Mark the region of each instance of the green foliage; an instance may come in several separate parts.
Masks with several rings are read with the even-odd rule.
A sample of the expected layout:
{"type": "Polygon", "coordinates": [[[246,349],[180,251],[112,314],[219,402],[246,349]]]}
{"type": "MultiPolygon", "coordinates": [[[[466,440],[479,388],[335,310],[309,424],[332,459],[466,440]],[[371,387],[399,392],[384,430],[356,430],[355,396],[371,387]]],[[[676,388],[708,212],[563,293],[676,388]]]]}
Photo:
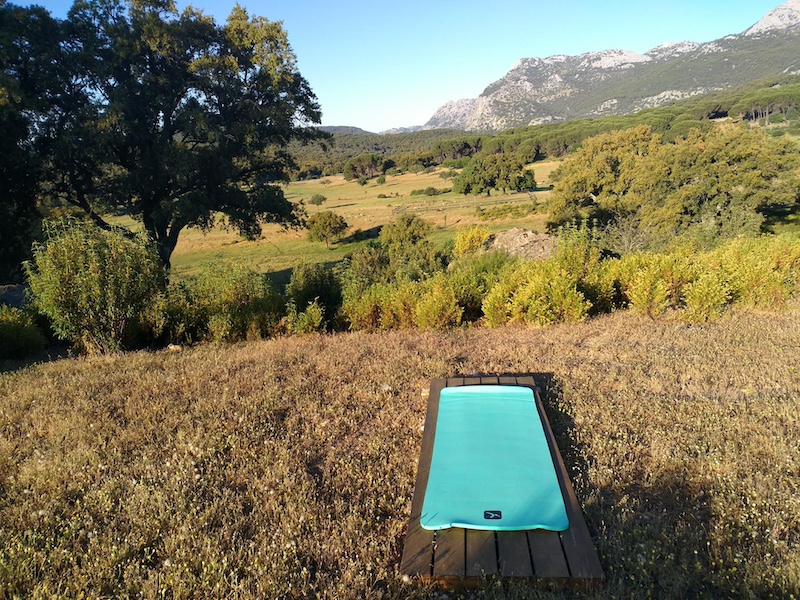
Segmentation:
{"type": "Polygon", "coordinates": [[[216,342],[227,342],[248,339],[256,339],[269,336],[278,322],[283,309],[283,303],[279,295],[273,290],[264,276],[238,264],[216,265],[194,280],[194,294],[195,310],[199,309],[207,328],[206,338],[216,342]]]}
{"type": "Polygon", "coordinates": [[[515,154],[492,154],[475,156],[454,180],[453,191],[457,193],[479,195],[490,195],[491,190],[514,191],[532,190],[536,188],[536,184],[532,170],[526,169],[525,162],[515,154]]]}
{"type": "Polygon", "coordinates": [[[381,250],[386,253],[388,261],[386,275],[387,280],[404,279],[416,280],[428,277],[442,268],[442,261],[432,243],[424,238],[432,227],[430,223],[419,217],[409,213],[401,214],[394,222],[382,227],[378,240],[381,250]]]}
{"type": "Polygon", "coordinates": [[[487,249],[491,236],[490,230],[484,226],[476,225],[466,228],[459,229],[456,233],[454,242],[453,255],[457,258],[479,254],[487,249]]]}
{"type": "Polygon", "coordinates": [[[281,23],[250,16],[242,6],[235,6],[223,25],[193,7],[179,13],[174,3],[110,0],[106,2],[78,2],[50,34],[55,56],[44,54],[26,57],[27,63],[48,66],[43,74],[33,73],[42,102],[32,109],[37,125],[29,131],[29,142],[43,154],[40,158],[46,166],[43,189],[50,201],[67,203],[99,222],[103,215],[120,211],[138,218],[157,247],[159,257],[167,267],[181,232],[189,226],[207,230],[218,216],[248,239],[259,238],[264,223],[300,226],[299,214],[284,195],[280,183],[288,180],[293,161],[284,148],[292,140],[307,142],[329,137],[310,125],[321,121],[318,103],[306,80],[297,71],[295,57],[281,23]]]}
{"type": "Polygon", "coordinates": [[[327,199],[324,195],[320,194],[313,194],[309,200],[309,204],[317,206],[319,206],[324,203],[327,199]]]}
{"type": "Polygon", "coordinates": [[[588,314],[591,304],[577,289],[573,275],[559,266],[554,260],[542,262],[531,261],[508,269],[487,295],[483,305],[486,324],[491,327],[514,323],[522,323],[542,326],[559,322],[577,322],[583,320],[588,314]]]}
{"type": "Polygon", "coordinates": [[[273,290],[264,276],[240,265],[234,264],[221,264],[208,269],[196,277],[180,282],[170,284],[151,314],[150,320],[153,336],[165,343],[181,344],[202,341],[229,342],[267,337],[273,333],[283,314],[284,307],[282,298],[273,290]]]}
{"type": "Polygon", "coordinates": [[[26,8],[3,2],[0,7],[0,108],[0,214],[0,282],[21,282],[23,278],[22,262],[30,258],[32,241],[40,239],[40,216],[37,210],[38,183],[42,177],[43,163],[34,146],[27,142],[34,128],[37,110],[45,109],[46,99],[56,92],[61,99],[65,94],[50,72],[58,63],[59,24],[42,8],[34,7],[26,8]]]}
{"type": "Polygon", "coordinates": [[[771,206],[793,206],[800,187],[795,170],[797,163],[796,146],[789,141],[775,141],[761,131],[728,125],[705,131],[693,130],[686,137],[664,145],[661,136],[644,127],[606,134],[587,140],[582,148],[553,173],[554,193],[549,207],[553,224],[576,219],[596,219],[607,226],[620,244],[667,246],[678,236],[691,239],[704,246],[711,246],[722,240],[759,233],[763,220],[763,212],[771,206]],[[618,236],[613,233],[619,223],[618,236]]]}
{"type": "Polygon", "coordinates": [[[22,359],[42,351],[46,346],[47,340],[41,331],[34,322],[30,315],[24,311],[7,305],[0,305],[0,359],[22,359]]]}
{"type": "Polygon", "coordinates": [[[703,273],[696,279],[686,285],[683,291],[683,297],[685,308],[683,316],[686,321],[693,322],[705,322],[718,317],[724,312],[731,298],[731,289],[725,280],[720,278],[718,273],[708,271],[703,273]]]}
{"type": "Polygon", "coordinates": [[[308,232],[308,238],[312,241],[323,241],[328,248],[331,243],[335,243],[340,240],[349,227],[344,218],[333,211],[323,211],[310,216],[307,222],[308,232]]]}
{"type": "Polygon", "coordinates": [[[506,252],[487,252],[469,256],[462,256],[450,264],[446,273],[449,284],[455,294],[458,305],[462,310],[462,322],[476,322],[484,315],[482,307],[487,294],[497,284],[506,265],[513,261],[506,252]]]}
{"type": "Polygon", "coordinates": [[[34,307],[51,321],[54,332],[61,338],[72,342],[79,350],[89,353],[104,353],[122,349],[142,315],[149,309],[164,284],[165,274],[152,247],[141,240],[130,240],[115,232],[104,231],[89,223],[77,221],[48,222],[45,242],[34,247],[34,258],[26,270],[34,307]]]}
{"type": "Polygon", "coordinates": [[[444,273],[439,273],[422,284],[422,292],[417,301],[415,309],[415,326],[421,329],[440,329],[459,326],[462,319],[463,309],[459,304],[458,299],[449,279],[444,273]]]}
{"type": "Polygon", "coordinates": [[[355,156],[350,159],[344,164],[343,171],[344,178],[349,181],[355,179],[364,181],[383,174],[390,166],[386,159],[378,154],[371,153],[355,156]]]}
{"type": "Polygon", "coordinates": [[[327,265],[304,262],[294,267],[290,280],[286,287],[285,293],[290,305],[297,307],[303,307],[315,304],[324,311],[324,315],[330,317],[336,315],[342,302],[342,283],[338,274],[333,268],[327,265]]]}
{"type": "Polygon", "coordinates": [[[299,334],[308,334],[323,331],[326,326],[325,316],[326,312],[325,308],[315,299],[308,303],[303,311],[298,312],[297,306],[293,301],[288,303],[287,310],[287,315],[285,319],[286,328],[290,333],[299,334]]]}
{"type": "Polygon", "coordinates": [[[748,307],[774,308],[783,305],[797,289],[797,273],[800,266],[800,248],[795,237],[785,235],[774,237],[763,237],[755,239],[737,239],[715,251],[711,256],[711,260],[720,264],[720,277],[724,277],[730,289],[732,300],[737,304],[748,307]]]}
{"type": "Polygon", "coordinates": [[[408,195],[414,196],[418,195],[433,196],[449,193],[452,189],[441,189],[430,186],[423,189],[416,189],[411,191],[408,195]]]}
{"type": "Polygon", "coordinates": [[[553,261],[563,272],[568,274],[576,288],[589,302],[593,313],[611,312],[617,301],[616,284],[605,262],[602,258],[601,241],[596,229],[584,222],[579,225],[571,223],[559,228],[553,261]]]}
{"type": "Polygon", "coordinates": [[[621,288],[631,307],[637,312],[655,318],[664,314],[668,311],[680,309],[683,305],[685,286],[694,279],[694,270],[688,257],[680,255],[645,254],[623,258],[624,267],[619,268],[622,275],[621,288]]]}

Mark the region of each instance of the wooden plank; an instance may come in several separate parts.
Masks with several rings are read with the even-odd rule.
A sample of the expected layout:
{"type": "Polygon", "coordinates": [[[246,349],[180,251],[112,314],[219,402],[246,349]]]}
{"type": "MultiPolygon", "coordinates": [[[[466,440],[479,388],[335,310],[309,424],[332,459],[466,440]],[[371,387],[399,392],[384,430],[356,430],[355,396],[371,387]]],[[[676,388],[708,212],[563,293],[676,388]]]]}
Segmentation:
{"type": "Polygon", "coordinates": [[[432,571],[434,532],[420,528],[420,519],[424,498],[424,493],[427,486],[438,414],[439,400],[439,395],[446,383],[444,379],[434,379],[431,383],[428,400],[426,416],[415,485],[412,501],[411,516],[407,530],[400,570],[403,573],[411,575],[429,575],[432,571]]]}
{"type": "Polygon", "coordinates": [[[498,572],[497,563],[497,553],[495,539],[495,533],[491,531],[466,530],[466,577],[481,577],[489,575],[493,575],[498,572]]]}
{"type": "Polygon", "coordinates": [[[602,580],[604,576],[600,562],[596,552],[581,508],[566,470],[565,464],[554,438],[550,424],[544,409],[538,389],[535,393],[537,405],[556,469],[556,473],[560,484],[570,525],[569,529],[561,534],[561,542],[570,573],[573,578],[602,580]]]}
{"type": "Polygon", "coordinates": [[[480,378],[482,386],[483,385],[497,385],[498,383],[498,377],[496,376],[483,376],[480,378]]]}
{"type": "Polygon", "coordinates": [[[446,379],[434,379],[431,383],[428,400],[427,410],[421,447],[412,505],[412,511],[411,515],[412,523],[421,513],[424,500],[424,495],[427,485],[433,451],[438,416],[440,392],[446,386],[446,379]]]}
{"type": "Polygon", "coordinates": [[[467,378],[464,378],[464,385],[480,385],[481,381],[479,377],[471,377],[467,378]]]}
{"type": "Polygon", "coordinates": [[[461,528],[451,528],[436,531],[434,550],[433,577],[465,577],[466,541],[466,531],[461,528]]]}
{"type": "Polygon", "coordinates": [[[503,377],[499,377],[499,385],[508,385],[513,386],[518,384],[517,377],[507,376],[501,376],[503,377]]]}
{"type": "Polygon", "coordinates": [[[522,376],[517,378],[517,385],[531,388],[536,395],[539,389],[535,382],[534,378],[530,376],[522,376]]]}
{"type": "Polygon", "coordinates": [[[499,570],[501,575],[511,577],[532,577],[534,573],[530,556],[527,536],[525,531],[515,531],[511,532],[497,532],[498,556],[499,570]]]}
{"type": "Polygon", "coordinates": [[[430,576],[433,568],[434,532],[421,528],[419,517],[409,522],[405,539],[400,568],[400,572],[409,575],[417,575],[430,576]]]}
{"type": "Polygon", "coordinates": [[[464,385],[464,378],[456,377],[454,378],[448,378],[446,381],[446,386],[449,387],[456,387],[464,385]]]}
{"type": "Polygon", "coordinates": [[[549,578],[568,578],[570,573],[562,547],[558,532],[539,530],[527,531],[534,573],[536,577],[549,578]]]}

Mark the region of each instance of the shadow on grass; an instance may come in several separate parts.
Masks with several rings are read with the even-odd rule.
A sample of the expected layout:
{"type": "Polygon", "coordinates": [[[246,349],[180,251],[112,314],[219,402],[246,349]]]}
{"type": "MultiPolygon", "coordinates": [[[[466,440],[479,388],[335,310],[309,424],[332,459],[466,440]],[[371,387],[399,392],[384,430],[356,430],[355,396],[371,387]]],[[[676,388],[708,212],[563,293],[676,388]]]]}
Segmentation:
{"type": "Polygon", "coordinates": [[[353,243],[368,240],[377,239],[383,226],[376,226],[365,230],[357,229],[352,234],[347,237],[341,239],[339,243],[342,244],[353,243]]]}
{"type": "Polygon", "coordinates": [[[764,216],[764,220],[762,224],[762,232],[767,233],[772,233],[774,227],[782,225],[788,225],[792,224],[797,225],[800,214],[800,204],[793,204],[791,205],[771,205],[764,208],[761,211],[764,216]]]}
{"type": "MultiPolygon", "coordinates": [[[[726,597],[731,591],[727,584],[721,588],[711,569],[708,533],[712,522],[711,500],[712,490],[702,482],[701,474],[688,472],[686,464],[661,470],[657,473],[640,473],[636,479],[621,480],[600,488],[594,487],[589,480],[592,458],[577,436],[575,422],[563,406],[563,384],[551,373],[533,375],[542,392],[542,400],[556,440],[580,503],[606,577],[606,592],[613,596],[624,595],[670,598],[726,597]]],[[[646,448],[633,446],[630,452],[647,452],[646,448]]]]}
{"type": "Polygon", "coordinates": [[[0,359],[0,374],[22,370],[35,365],[55,361],[71,357],[68,348],[64,346],[54,346],[28,357],[19,359],[0,359]]]}

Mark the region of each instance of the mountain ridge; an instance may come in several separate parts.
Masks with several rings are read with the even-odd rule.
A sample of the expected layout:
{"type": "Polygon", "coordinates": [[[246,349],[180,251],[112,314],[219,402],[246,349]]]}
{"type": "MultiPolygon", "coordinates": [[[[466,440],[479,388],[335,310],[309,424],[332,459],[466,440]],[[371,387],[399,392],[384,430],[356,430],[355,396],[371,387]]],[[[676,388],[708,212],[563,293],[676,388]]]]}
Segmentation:
{"type": "Polygon", "coordinates": [[[487,86],[479,97],[447,102],[441,106],[421,129],[425,130],[445,128],[479,132],[499,131],[508,128],[619,114],[628,114],[709,92],[728,88],[771,75],[800,73],[800,0],[789,0],[769,12],[760,20],[741,34],[728,36],[706,43],[689,41],[669,42],[656,46],[643,54],[623,49],[612,49],[573,55],[554,55],[546,58],[532,57],[519,59],[503,77],[487,86]]]}

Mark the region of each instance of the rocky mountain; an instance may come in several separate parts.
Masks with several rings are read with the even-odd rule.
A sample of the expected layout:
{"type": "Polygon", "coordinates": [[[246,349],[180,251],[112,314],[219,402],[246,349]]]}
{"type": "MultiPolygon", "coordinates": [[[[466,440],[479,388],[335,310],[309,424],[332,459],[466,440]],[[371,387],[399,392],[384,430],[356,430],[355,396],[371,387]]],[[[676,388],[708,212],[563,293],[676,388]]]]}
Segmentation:
{"type": "Polygon", "coordinates": [[[576,56],[557,55],[546,58],[521,58],[504,77],[488,86],[478,98],[449,102],[439,108],[422,129],[450,128],[471,131],[498,131],[514,127],[617,114],[627,114],[697,95],[783,74],[800,74],[800,0],[789,0],[772,11],[745,32],[706,43],[684,42],[662,44],[643,54],[618,49],[587,53],[576,56]]]}

